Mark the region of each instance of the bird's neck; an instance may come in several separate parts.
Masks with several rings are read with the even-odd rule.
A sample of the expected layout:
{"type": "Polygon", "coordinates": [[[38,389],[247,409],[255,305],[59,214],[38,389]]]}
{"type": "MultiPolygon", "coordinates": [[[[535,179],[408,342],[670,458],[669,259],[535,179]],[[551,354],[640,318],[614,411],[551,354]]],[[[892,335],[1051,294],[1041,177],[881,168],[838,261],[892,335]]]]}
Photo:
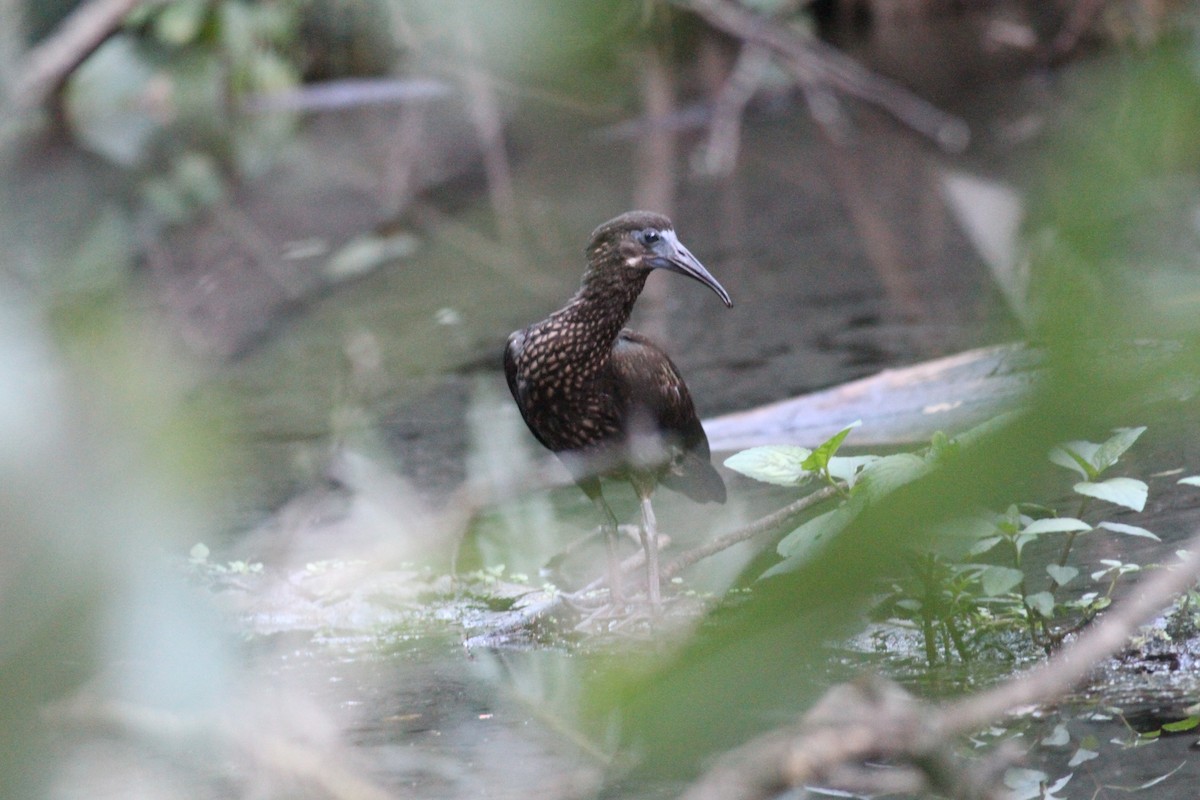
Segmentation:
{"type": "Polygon", "coordinates": [[[596,345],[597,350],[608,353],[621,330],[627,323],[634,305],[644,286],[648,273],[642,272],[619,272],[615,270],[590,268],[585,275],[581,287],[560,313],[590,331],[588,339],[596,345]]]}

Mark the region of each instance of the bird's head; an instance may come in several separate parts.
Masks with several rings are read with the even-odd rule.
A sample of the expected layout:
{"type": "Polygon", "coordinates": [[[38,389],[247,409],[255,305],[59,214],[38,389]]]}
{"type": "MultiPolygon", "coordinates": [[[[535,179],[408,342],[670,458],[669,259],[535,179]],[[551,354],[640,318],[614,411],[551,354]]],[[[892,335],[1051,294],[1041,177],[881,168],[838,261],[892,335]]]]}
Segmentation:
{"type": "Polygon", "coordinates": [[[666,216],[646,211],[629,211],[603,224],[594,231],[586,251],[591,269],[617,270],[644,275],[655,269],[663,269],[679,273],[699,281],[713,290],[727,307],[732,307],[732,301],[728,293],[719,283],[677,238],[672,222],[666,216]]]}

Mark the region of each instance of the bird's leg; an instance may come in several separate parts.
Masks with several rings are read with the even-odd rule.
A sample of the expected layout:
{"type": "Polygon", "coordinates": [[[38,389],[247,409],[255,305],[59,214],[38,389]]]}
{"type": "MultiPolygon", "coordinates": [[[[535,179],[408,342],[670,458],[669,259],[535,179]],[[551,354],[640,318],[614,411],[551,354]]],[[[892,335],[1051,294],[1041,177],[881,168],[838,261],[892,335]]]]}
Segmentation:
{"type": "Polygon", "coordinates": [[[587,485],[583,486],[585,492],[604,516],[605,521],[603,526],[607,558],[610,595],[611,602],[615,606],[623,606],[625,602],[622,586],[620,560],[617,549],[620,534],[618,521],[610,506],[606,502],[600,489],[599,482],[594,485],[587,485]]]}
{"type": "Polygon", "coordinates": [[[661,610],[661,598],[657,525],[650,497],[653,487],[645,489],[639,485],[638,494],[641,502],[642,524],[640,530],[641,543],[645,552],[647,578],[647,597],[653,614],[657,616],[661,610]]]}

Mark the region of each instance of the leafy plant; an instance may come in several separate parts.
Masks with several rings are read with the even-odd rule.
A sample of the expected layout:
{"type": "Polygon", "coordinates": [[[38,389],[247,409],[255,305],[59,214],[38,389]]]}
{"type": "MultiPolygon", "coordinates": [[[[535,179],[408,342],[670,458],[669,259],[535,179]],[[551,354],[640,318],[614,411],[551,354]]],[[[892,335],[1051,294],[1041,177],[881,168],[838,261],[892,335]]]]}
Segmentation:
{"type": "MultiPolygon", "coordinates": [[[[1016,502],[1001,513],[985,513],[933,533],[926,549],[909,555],[906,575],[893,581],[876,607],[876,616],[911,625],[921,631],[927,661],[970,660],[985,650],[1009,652],[1000,633],[1023,630],[1030,643],[1049,652],[1106,606],[1121,577],[1141,570],[1139,564],[1104,558],[1088,577],[1101,588],[1066,599],[1059,597],[1065,588],[1078,586],[1082,568],[1069,563],[1078,536],[1099,532],[1159,540],[1155,534],[1139,526],[1106,520],[1091,523],[1084,520],[1096,499],[1141,512],[1149,495],[1146,482],[1127,477],[1104,477],[1145,431],[1145,427],[1118,429],[1104,442],[1071,441],[1054,447],[1048,460],[1081,476],[1072,488],[1080,501],[1070,516],[1051,506],[1016,502]],[[1056,560],[1026,560],[1027,547],[1056,537],[1063,538],[1056,560]]],[[[836,454],[856,424],[844,428],[815,450],[786,446],[753,448],[730,457],[725,465],[752,478],[777,485],[800,486],[816,479],[839,488],[840,500],[836,507],[807,521],[781,539],[777,547],[782,560],[765,572],[763,578],[790,571],[809,561],[869,506],[929,472],[940,460],[953,459],[964,444],[983,434],[994,421],[952,440],[939,433],[925,452],[884,456],[841,457],[836,454]]],[[[1200,477],[1180,480],[1200,484],[1200,477]]]]}

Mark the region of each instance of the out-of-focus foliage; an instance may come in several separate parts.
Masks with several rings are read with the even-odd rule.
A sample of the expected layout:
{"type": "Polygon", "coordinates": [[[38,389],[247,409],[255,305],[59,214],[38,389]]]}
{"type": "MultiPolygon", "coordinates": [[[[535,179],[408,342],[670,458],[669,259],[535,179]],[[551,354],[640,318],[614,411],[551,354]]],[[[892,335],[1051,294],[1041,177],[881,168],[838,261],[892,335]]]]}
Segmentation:
{"type": "Polygon", "coordinates": [[[298,19],[296,9],[285,3],[248,3],[241,0],[176,0],[161,6],[145,5],[128,21],[126,29],[106,42],[75,71],[67,88],[66,103],[73,130],[85,146],[122,167],[143,169],[179,158],[190,149],[200,148],[221,156],[240,173],[254,174],[268,167],[291,131],[292,121],[288,114],[244,114],[241,107],[251,95],[285,90],[298,84],[299,72],[285,54],[295,43],[298,19]]]}
{"type": "Polygon", "coordinates": [[[51,338],[34,299],[5,277],[0,295],[0,549],[5,555],[0,571],[0,601],[5,609],[0,660],[0,681],[6,689],[0,717],[0,782],[9,796],[34,797],[53,773],[47,736],[48,704],[64,703],[87,681],[97,703],[129,703],[165,711],[216,708],[227,688],[229,652],[207,607],[162,563],[163,546],[181,545],[203,534],[205,486],[220,458],[220,441],[200,420],[181,417],[167,369],[151,366],[156,356],[127,319],[103,302],[74,306],[71,336],[51,338]]]}

